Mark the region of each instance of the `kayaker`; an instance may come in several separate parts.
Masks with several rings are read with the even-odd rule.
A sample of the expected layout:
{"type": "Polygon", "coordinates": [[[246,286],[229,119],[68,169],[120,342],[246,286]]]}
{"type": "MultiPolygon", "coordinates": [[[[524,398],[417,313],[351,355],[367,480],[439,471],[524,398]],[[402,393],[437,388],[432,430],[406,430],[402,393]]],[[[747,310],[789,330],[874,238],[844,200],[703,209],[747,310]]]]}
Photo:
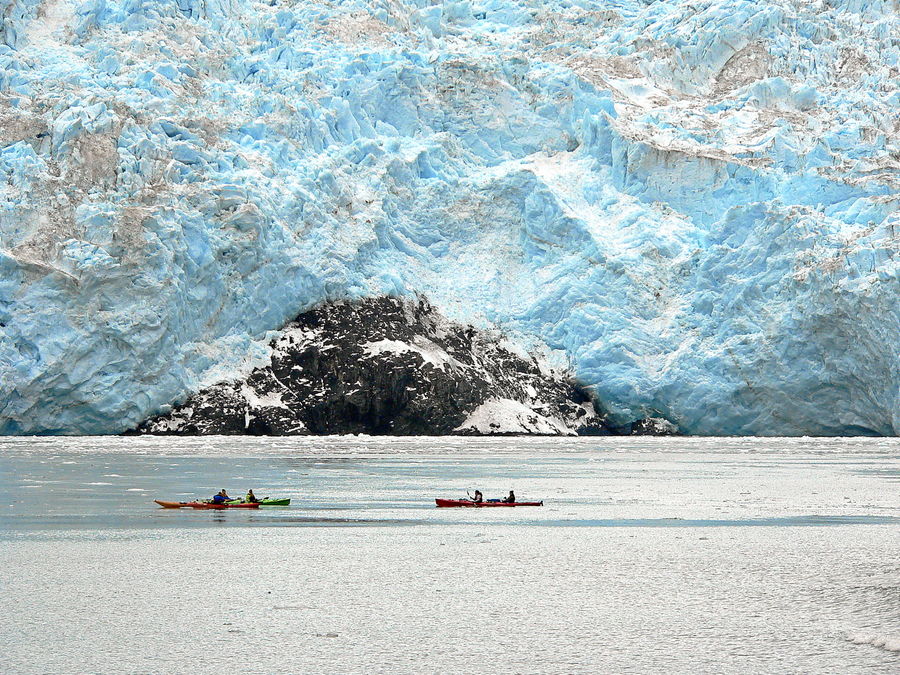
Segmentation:
{"type": "Polygon", "coordinates": [[[255,503],[259,501],[254,494],[252,489],[249,489],[247,494],[244,499],[245,503],[255,503]]]}
{"type": "Polygon", "coordinates": [[[482,493],[478,490],[475,490],[473,502],[476,503],[482,503],[483,501],[483,497],[482,493]]]}
{"type": "Polygon", "coordinates": [[[226,490],[223,488],[220,492],[213,497],[212,502],[218,504],[226,502],[230,500],[230,498],[227,494],[226,490]]]}
{"type": "Polygon", "coordinates": [[[516,502],[516,498],[514,494],[513,490],[510,490],[509,494],[506,498],[502,499],[503,503],[514,503],[516,502]]]}

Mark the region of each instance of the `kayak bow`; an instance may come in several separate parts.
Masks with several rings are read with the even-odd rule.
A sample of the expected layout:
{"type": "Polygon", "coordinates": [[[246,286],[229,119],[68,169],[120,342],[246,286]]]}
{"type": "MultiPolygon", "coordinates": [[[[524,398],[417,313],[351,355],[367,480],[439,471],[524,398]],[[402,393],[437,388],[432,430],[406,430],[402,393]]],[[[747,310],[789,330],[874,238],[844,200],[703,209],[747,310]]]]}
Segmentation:
{"type": "Polygon", "coordinates": [[[174,502],[158,500],[153,500],[163,508],[186,508],[190,506],[190,502],[174,502]]]}

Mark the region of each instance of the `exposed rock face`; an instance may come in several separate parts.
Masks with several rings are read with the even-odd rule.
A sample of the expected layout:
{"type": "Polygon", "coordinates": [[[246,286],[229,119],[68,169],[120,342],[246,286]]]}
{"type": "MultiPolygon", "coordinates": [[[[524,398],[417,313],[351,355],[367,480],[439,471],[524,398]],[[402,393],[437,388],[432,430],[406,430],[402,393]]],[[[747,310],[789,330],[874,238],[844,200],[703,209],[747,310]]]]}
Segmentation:
{"type": "MultiPolygon", "coordinates": [[[[650,417],[638,421],[630,425],[630,429],[627,430],[628,433],[636,435],[668,436],[673,435],[678,435],[679,432],[677,426],[670,421],[663,418],[655,417],[650,417]]],[[[616,432],[625,433],[626,429],[617,427],[616,432]]]]}
{"type": "Polygon", "coordinates": [[[271,363],[256,369],[244,380],[221,383],[203,390],[168,414],[147,420],[138,430],[142,434],[338,434],[355,433],[413,435],[520,433],[547,434],[603,433],[605,429],[586,392],[565,374],[541,367],[537,361],[510,352],[498,337],[447,321],[423,299],[409,300],[382,297],[362,301],[329,303],[299,316],[270,343],[271,363]]]}

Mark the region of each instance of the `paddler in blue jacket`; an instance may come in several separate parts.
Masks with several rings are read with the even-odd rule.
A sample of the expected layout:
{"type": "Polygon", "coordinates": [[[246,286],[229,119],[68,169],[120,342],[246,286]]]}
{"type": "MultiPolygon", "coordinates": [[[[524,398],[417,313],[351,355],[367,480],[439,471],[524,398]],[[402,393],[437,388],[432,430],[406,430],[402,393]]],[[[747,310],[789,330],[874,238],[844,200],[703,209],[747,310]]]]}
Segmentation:
{"type": "Polygon", "coordinates": [[[227,494],[226,490],[224,488],[212,498],[212,503],[217,504],[221,504],[226,502],[230,500],[230,498],[227,494]]]}

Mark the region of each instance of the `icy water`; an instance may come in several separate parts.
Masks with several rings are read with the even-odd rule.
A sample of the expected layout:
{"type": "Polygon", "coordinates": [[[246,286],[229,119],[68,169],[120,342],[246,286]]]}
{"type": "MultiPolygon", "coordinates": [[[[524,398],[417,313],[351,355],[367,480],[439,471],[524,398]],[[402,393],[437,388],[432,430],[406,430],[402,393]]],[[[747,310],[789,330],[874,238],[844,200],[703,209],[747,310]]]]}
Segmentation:
{"type": "Polygon", "coordinates": [[[0,672],[7,673],[438,673],[787,672],[900,673],[900,441],[893,439],[385,439],[75,438],[69,439],[0,439],[0,672]],[[208,497],[223,486],[234,496],[252,487],[259,496],[291,496],[291,507],[228,512],[159,509],[151,500],[208,497]],[[508,509],[435,509],[434,496],[458,497],[477,488],[494,498],[513,488],[520,499],[544,499],[544,507],[508,509]]]}

